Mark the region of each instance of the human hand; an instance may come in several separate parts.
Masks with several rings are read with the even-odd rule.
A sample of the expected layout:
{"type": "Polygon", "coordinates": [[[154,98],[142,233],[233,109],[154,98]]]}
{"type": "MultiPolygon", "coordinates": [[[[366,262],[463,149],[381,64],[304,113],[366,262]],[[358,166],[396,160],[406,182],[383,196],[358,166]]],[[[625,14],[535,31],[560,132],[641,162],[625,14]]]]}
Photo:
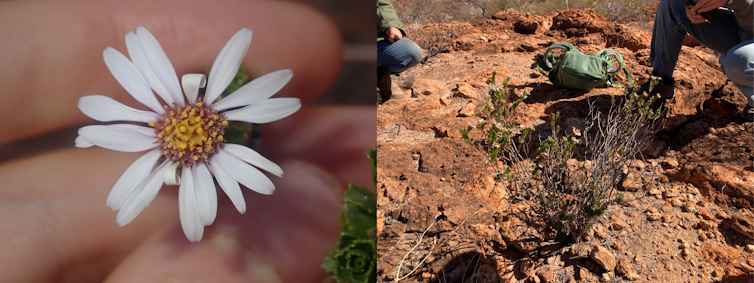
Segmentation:
{"type": "Polygon", "coordinates": [[[701,13],[693,12],[695,11],[691,8],[686,8],[685,12],[688,18],[692,24],[699,24],[703,23],[708,22],[701,13]]]}
{"type": "MultiPolygon", "coordinates": [[[[0,250],[0,282],[144,282],[163,281],[186,282],[272,282],[277,278],[284,282],[322,282],[320,263],[337,239],[342,185],[337,182],[371,183],[371,169],[362,151],[374,146],[374,108],[306,107],[290,117],[264,126],[259,152],[283,167],[285,174],[282,178],[272,177],[278,191],[269,197],[246,191],[247,213],[240,216],[228,199],[221,194],[217,222],[207,228],[203,241],[192,244],[187,241],[179,225],[177,187],[166,187],[132,223],[120,228],[115,222],[116,213],[106,208],[105,201],[114,183],[131,163],[143,153],[131,154],[97,148],[79,149],[70,148],[0,164],[0,250]]],[[[107,45],[125,51],[124,34],[143,24],[157,37],[179,75],[206,70],[229,37],[240,28],[247,27],[255,31],[252,43],[244,61],[247,72],[255,76],[286,68],[292,69],[295,77],[277,96],[295,95],[305,101],[311,100],[332,82],[340,66],[340,37],[331,22],[309,8],[285,2],[189,1],[162,0],[158,1],[137,0],[133,1],[19,2],[0,3],[0,50],[0,77],[5,103],[0,104],[1,144],[50,131],[93,121],[82,114],[76,106],[79,98],[84,95],[103,94],[132,107],[145,109],[122,88],[107,69],[102,59],[102,52],[107,45]],[[325,27],[316,34],[310,33],[309,26],[325,27]],[[323,42],[304,49],[297,47],[312,42],[323,42]]],[[[60,141],[73,145],[73,140],[60,141]]]]}
{"type": "Polygon", "coordinates": [[[693,24],[698,24],[708,22],[708,20],[701,14],[704,12],[708,12],[721,7],[729,1],[725,0],[701,0],[689,9],[688,6],[685,12],[688,18],[693,24]]]}
{"type": "Polygon", "coordinates": [[[394,42],[401,39],[403,35],[402,34],[402,33],[398,28],[394,27],[390,27],[385,31],[388,38],[389,41],[390,39],[390,42],[394,42]]]}

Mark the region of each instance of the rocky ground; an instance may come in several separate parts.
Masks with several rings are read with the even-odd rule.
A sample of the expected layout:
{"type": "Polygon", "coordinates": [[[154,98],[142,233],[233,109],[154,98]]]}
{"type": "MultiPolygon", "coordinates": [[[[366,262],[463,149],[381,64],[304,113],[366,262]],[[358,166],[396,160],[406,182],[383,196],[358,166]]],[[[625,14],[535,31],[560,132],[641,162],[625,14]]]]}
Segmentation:
{"type": "MultiPolygon", "coordinates": [[[[681,53],[675,75],[677,82],[677,96],[668,102],[665,127],[644,150],[644,155],[625,168],[625,177],[617,189],[625,196],[619,204],[612,205],[578,244],[561,239],[539,225],[525,203],[513,201],[504,185],[493,178],[496,169],[484,152],[462,139],[459,130],[486,118],[480,111],[488,101],[489,81],[493,70],[510,79],[509,88],[516,95],[531,93],[518,112],[517,122],[540,133],[549,133],[548,117],[559,111],[561,129],[582,128],[590,103],[609,104],[609,95],[624,95],[620,87],[596,89],[588,93],[556,89],[533,68],[531,58],[553,43],[570,42],[587,54],[611,47],[624,55],[629,72],[640,84],[648,80],[651,66],[648,60],[651,32],[633,27],[641,25],[608,22],[590,10],[555,11],[547,16],[533,16],[509,10],[497,13],[493,18],[423,27],[457,32],[450,49],[395,79],[408,98],[390,100],[378,106],[378,282],[677,282],[754,282],[754,156],[754,125],[737,117],[747,99],[719,70],[714,52],[688,40],[681,53]]],[[[618,81],[625,82],[625,77],[618,75],[618,81]]]]}

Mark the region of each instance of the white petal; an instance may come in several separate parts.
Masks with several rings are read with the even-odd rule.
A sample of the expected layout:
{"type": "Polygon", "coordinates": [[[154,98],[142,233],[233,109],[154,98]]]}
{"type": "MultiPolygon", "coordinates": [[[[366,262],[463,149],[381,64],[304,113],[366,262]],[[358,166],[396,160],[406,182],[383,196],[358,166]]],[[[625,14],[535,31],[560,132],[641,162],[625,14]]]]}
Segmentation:
{"type": "Polygon", "coordinates": [[[216,218],[217,210],[217,194],[214,182],[213,181],[212,176],[206,166],[203,162],[199,162],[194,167],[194,182],[195,192],[197,200],[197,204],[199,215],[202,225],[207,226],[212,224],[216,218]]]}
{"type": "Polygon", "coordinates": [[[261,194],[269,195],[273,193],[274,189],[274,184],[262,172],[232,155],[223,149],[219,149],[215,155],[220,162],[232,178],[248,188],[261,194]]]}
{"type": "Polygon", "coordinates": [[[282,177],[283,171],[279,166],[271,161],[252,149],[241,145],[236,144],[226,143],[224,148],[227,152],[244,161],[248,163],[271,173],[279,177],[282,177]]]}
{"type": "Polygon", "coordinates": [[[227,120],[241,121],[260,124],[275,121],[286,117],[298,111],[301,107],[301,101],[297,98],[270,98],[249,106],[239,109],[225,112],[225,116],[227,120]]]}
{"type": "MultiPolygon", "coordinates": [[[[137,27],[136,36],[149,66],[154,74],[159,80],[175,101],[180,105],[184,104],[183,94],[174,69],[170,61],[157,40],[146,28],[140,26],[137,27]]],[[[152,83],[150,80],[150,86],[152,83]]]]}
{"type": "Polygon", "coordinates": [[[94,146],[95,145],[87,141],[82,137],[81,136],[77,136],[77,137],[75,140],[75,146],[78,148],[86,148],[94,146]]]}
{"type": "Polygon", "coordinates": [[[181,175],[180,177],[177,171],[180,164],[181,163],[175,163],[166,169],[163,176],[164,182],[167,185],[180,185],[181,181],[181,175]]]}
{"type": "Polygon", "coordinates": [[[129,31],[126,35],[126,44],[129,55],[134,64],[136,65],[148,82],[150,86],[163,100],[167,105],[171,105],[175,100],[160,79],[154,72],[150,66],[149,61],[144,52],[137,36],[135,33],[129,31]]]}
{"type": "Polygon", "coordinates": [[[197,102],[198,93],[199,89],[205,87],[206,83],[206,76],[203,74],[184,74],[181,81],[183,89],[187,99],[188,103],[192,103],[197,102]]]}
{"type": "Polygon", "coordinates": [[[252,31],[247,28],[243,28],[234,35],[226,44],[220,52],[211,68],[209,76],[207,89],[205,93],[204,102],[210,104],[226,89],[237,73],[250,44],[252,36],[252,31]]]}
{"type": "Polygon", "coordinates": [[[91,126],[86,126],[79,129],[78,134],[92,144],[105,148],[118,151],[127,152],[137,152],[142,151],[156,147],[157,138],[144,135],[138,132],[126,128],[115,126],[108,126],[95,125],[91,126]]]}
{"type": "Polygon", "coordinates": [[[156,139],[157,135],[155,134],[155,130],[154,128],[141,126],[130,124],[114,124],[109,126],[119,127],[127,129],[138,132],[142,134],[151,137],[155,137],[156,139]]]}
{"type": "Polygon", "coordinates": [[[148,123],[159,120],[159,115],[153,112],[140,110],[129,107],[109,97],[100,95],[92,95],[88,96],[80,97],[78,104],[79,109],[86,115],[94,119],[102,122],[121,121],[131,121],[148,123]]]}
{"type": "Polygon", "coordinates": [[[244,214],[246,210],[246,205],[239,185],[237,181],[233,179],[217,158],[213,156],[210,161],[210,165],[215,178],[222,189],[229,198],[240,213],[244,214]]]}
{"type": "Polygon", "coordinates": [[[293,72],[289,69],[285,69],[270,73],[260,77],[243,86],[231,94],[214,104],[214,108],[220,111],[222,110],[249,105],[269,98],[275,94],[287,84],[293,76],[293,72]]]}
{"type": "Polygon", "coordinates": [[[109,195],[106,203],[107,207],[114,211],[120,209],[128,196],[149,174],[161,155],[162,155],[159,149],[155,149],[142,156],[130,165],[115,184],[109,195]]]}
{"type": "Polygon", "coordinates": [[[194,242],[200,241],[203,235],[203,227],[200,219],[199,214],[191,170],[188,166],[185,166],[182,173],[184,180],[179,189],[179,213],[181,225],[186,236],[189,241],[194,242]]]}
{"type": "Polygon", "coordinates": [[[119,226],[123,226],[129,223],[154,199],[162,185],[163,181],[163,175],[166,168],[174,163],[171,161],[167,160],[158,167],[129,194],[119,211],[116,220],[119,226]]]}
{"type": "Polygon", "coordinates": [[[126,91],[138,101],[160,114],[166,113],[164,109],[154,95],[147,80],[138,68],[120,52],[108,46],[103,52],[104,60],[108,68],[116,79],[126,91]]]}

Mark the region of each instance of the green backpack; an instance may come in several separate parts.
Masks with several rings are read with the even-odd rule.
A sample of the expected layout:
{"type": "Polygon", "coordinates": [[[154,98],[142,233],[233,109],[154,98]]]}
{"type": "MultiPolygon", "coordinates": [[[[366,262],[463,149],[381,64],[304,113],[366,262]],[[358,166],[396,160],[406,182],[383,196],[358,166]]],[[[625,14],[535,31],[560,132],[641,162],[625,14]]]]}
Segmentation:
{"type": "Polygon", "coordinates": [[[617,52],[611,49],[604,49],[592,55],[587,55],[580,52],[571,44],[566,44],[559,43],[549,46],[544,55],[540,54],[536,55],[534,59],[538,69],[543,75],[548,76],[553,85],[559,89],[572,89],[587,92],[591,91],[594,87],[608,87],[614,84],[624,87],[622,85],[613,81],[610,74],[614,73],[621,69],[624,71],[631,85],[633,84],[632,80],[624,65],[622,56],[617,52]],[[564,49],[566,52],[559,56],[553,56],[550,52],[554,49],[564,49]],[[613,68],[613,63],[617,61],[620,67],[613,68]],[[546,70],[549,74],[545,73],[546,70]]]}

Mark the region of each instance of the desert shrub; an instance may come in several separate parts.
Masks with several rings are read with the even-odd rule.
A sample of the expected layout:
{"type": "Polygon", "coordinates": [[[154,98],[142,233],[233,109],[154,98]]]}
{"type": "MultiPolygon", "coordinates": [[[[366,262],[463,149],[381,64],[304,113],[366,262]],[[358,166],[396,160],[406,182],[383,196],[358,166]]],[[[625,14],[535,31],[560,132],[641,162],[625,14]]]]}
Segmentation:
{"type": "Polygon", "coordinates": [[[426,62],[430,58],[449,49],[452,45],[455,39],[462,35],[464,31],[463,27],[455,25],[441,24],[428,24],[423,26],[411,25],[407,26],[408,37],[419,45],[422,49],[426,50],[422,62],[426,62]]]}
{"type": "Polygon", "coordinates": [[[554,10],[565,9],[571,9],[594,8],[597,13],[605,16],[607,20],[620,22],[629,21],[637,21],[641,22],[649,18],[641,8],[653,5],[658,0],[604,0],[600,1],[588,0],[467,0],[460,1],[449,0],[391,0],[404,24],[412,24],[443,23],[453,21],[464,21],[474,18],[489,18],[497,12],[509,9],[541,15],[545,15],[554,10]]]}
{"type": "Polygon", "coordinates": [[[499,169],[496,179],[510,183],[510,195],[514,200],[531,202],[534,211],[552,228],[578,239],[610,205],[623,197],[617,193],[616,187],[624,177],[623,170],[632,159],[640,156],[641,147],[656,133],[661,112],[650,107],[657,97],[636,96],[634,87],[620,101],[611,96],[612,107],[605,114],[597,110],[594,103],[590,104],[590,113],[586,119],[587,125],[584,129],[572,129],[566,133],[556,124],[558,113],[551,117],[550,123],[551,133],[545,137],[529,137],[530,129],[520,129],[513,117],[518,106],[527,97],[526,93],[512,102],[507,87],[508,78],[501,85],[496,83],[496,73],[492,75],[491,102],[482,110],[490,115],[485,122],[461,130],[462,137],[487,152],[491,162],[502,161],[504,167],[499,169]],[[471,138],[470,131],[478,130],[481,137],[477,141],[471,138]],[[530,142],[539,142],[532,148],[530,142]]]}

